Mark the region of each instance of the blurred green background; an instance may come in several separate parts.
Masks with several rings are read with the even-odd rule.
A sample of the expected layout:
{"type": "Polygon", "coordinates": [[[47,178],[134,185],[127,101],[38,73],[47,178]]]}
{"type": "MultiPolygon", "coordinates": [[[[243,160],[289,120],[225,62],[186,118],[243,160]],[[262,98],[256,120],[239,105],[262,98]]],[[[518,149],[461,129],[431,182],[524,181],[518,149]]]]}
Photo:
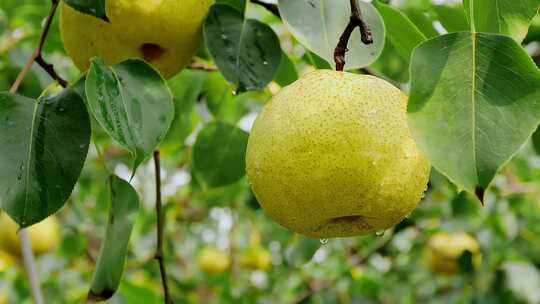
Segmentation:
{"type": "MultiPolygon", "coordinates": [[[[483,207],[473,198],[460,193],[442,176],[434,171],[425,197],[411,216],[393,229],[370,236],[325,240],[311,239],[294,234],[279,226],[263,213],[251,192],[246,178],[226,187],[210,189],[200,183],[191,168],[191,149],[202,124],[213,119],[232,123],[248,131],[260,107],[283,85],[296,78],[295,69],[299,74],[329,66],[297,43],[280,21],[260,7],[250,4],[246,15],[269,23],[280,37],[281,46],[291,60],[283,64],[275,81],[263,91],[233,95],[231,88],[218,72],[186,70],[168,82],[183,113],[182,120],[188,127],[171,142],[166,141],[163,146],[163,190],[167,223],[165,251],[171,290],[176,303],[540,303],[540,157],[532,144],[527,144],[499,174],[488,193],[483,207]],[[429,238],[442,232],[453,233],[466,232],[476,240],[481,250],[449,252],[437,247],[429,238]],[[454,274],[444,273],[429,265],[429,260],[457,267],[454,274]]],[[[69,202],[56,216],[59,223],[57,243],[53,224],[50,241],[41,235],[41,241],[52,244],[54,248],[36,258],[46,303],[81,303],[85,301],[107,217],[106,167],[121,177],[129,179],[129,155],[95,126],[93,137],[100,151],[92,147],[81,177],[69,202]]],[[[132,182],[140,194],[143,205],[135,226],[121,288],[108,303],[160,303],[162,295],[158,266],[153,257],[156,244],[155,229],[153,165],[149,162],[140,168],[132,182]]],[[[0,0],[0,91],[8,90],[36,43],[50,3],[45,0],[0,0]]],[[[404,0],[392,2],[410,17],[429,38],[443,32],[467,29],[467,23],[459,1],[404,0]]],[[[0,303],[31,303],[28,283],[19,258],[4,248],[0,253],[0,303]]],[[[405,61],[387,44],[380,59],[367,69],[407,91],[408,70],[405,61]]],[[[45,57],[66,78],[74,82],[80,75],[65,54],[55,19],[44,50],[45,57]]],[[[22,85],[19,94],[36,98],[51,82],[51,78],[35,65],[22,85]]],[[[540,57],[540,21],[537,16],[525,42],[525,47],[537,63],[540,57]]],[[[209,58],[203,47],[197,54],[202,62],[209,58]]]]}

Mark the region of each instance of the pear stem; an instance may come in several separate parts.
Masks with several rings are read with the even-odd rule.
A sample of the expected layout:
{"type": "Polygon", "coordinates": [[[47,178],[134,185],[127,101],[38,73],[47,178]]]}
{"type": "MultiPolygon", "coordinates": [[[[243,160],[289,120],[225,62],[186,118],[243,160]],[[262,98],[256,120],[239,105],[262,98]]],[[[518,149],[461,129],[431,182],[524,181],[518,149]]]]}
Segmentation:
{"type": "Polygon", "coordinates": [[[164,259],[163,247],[164,221],[162,210],[161,185],[160,158],[160,153],[157,149],[154,153],[155,176],[156,190],[156,206],[157,228],[157,246],[155,254],[155,258],[158,262],[159,266],[164,294],[164,304],[171,304],[172,302],[170,295],[166,270],[164,259]]]}
{"type": "Polygon", "coordinates": [[[45,21],[44,26],[40,35],[38,45],[28,60],[23,68],[19,73],[15,81],[12,85],[9,92],[15,94],[18,90],[22,82],[32,66],[34,62],[38,63],[49,75],[63,87],[67,87],[67,81],[60,77],[55,70],[53,65],[46,62],[42,56],[42,50],[53,19],[58,6],[60,2],[59,0],[52,0],[51,7],[45,21]]]}
{"type": "Polygon", "coordinates": [[[361,41],[366,45],[373,44],[373,38],[372,33],[368,25],[365,21],[358,3],[358,0],[350,0],[351,12],[349,22],[346,27],[340,38],[337,46],[334,51],[334,59],[336,66],[336,71],[344,71],[345,62],[345,55],[348,50],[348,44],[351,36],[355,28],[358,27],[360,31],[361,35],[361,41]]]}

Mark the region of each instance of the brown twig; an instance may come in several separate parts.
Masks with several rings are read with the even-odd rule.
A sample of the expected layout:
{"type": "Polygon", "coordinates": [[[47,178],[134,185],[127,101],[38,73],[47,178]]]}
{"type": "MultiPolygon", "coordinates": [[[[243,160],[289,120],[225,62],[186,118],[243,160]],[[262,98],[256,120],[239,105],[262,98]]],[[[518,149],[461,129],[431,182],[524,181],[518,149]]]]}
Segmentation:
{"type": "Polygon", "coordinates": [[[163,248],[164,218],[162,212],[161,184],[160,161],[160,153],[157,149],[154,153],[155,176],[156,190],[156,206],[157,228],[157,246],[155,255],[155,259],[158,261],[159,265],[162,283],[164,294],[164,304],[171,304],[172,302],[169,291],[168,282],[164,259],[163,248]]]}
{"type": "Polygon", "coordinates": [[[345,55],[348,50],[348,43],[353,32],[357,26],[360,30],[361,36],[361,40],[364,44],[368,45],[373,43],[373,39],[371,31],[367,23],[364,21],[362,13],[357,0],[350,0],[351,11],[351,15],[348,24],[340,38],[337,46],[334,51],[334,59],[336,66],[336,71],[343,71],[345,64],[345,55]]]}
{"type": "Polygon", "coordinates": [[[256,0],[250,0],[251,3],[257,4],[263,7],[273,14],[279,18],[281,18],[279,10],[277,5],[265,2],[266,1],[256,0]]]}
{"type": "Polygon", "coordinates": [[[47,73],[63,87],[67,87],[67,82],[56,73],[52,64],[48,64],[42,57],[42,50],[53,19],[57,8],[59,4],[59,0],[52,0],[52,3],[42,31],[39,38],[38,47],[34,51],[28,60],[23,68],[19,73],[15,81],[10,89],[10,93],[16,93],[20,85],[34,62],[38,63],[47,73]]]}

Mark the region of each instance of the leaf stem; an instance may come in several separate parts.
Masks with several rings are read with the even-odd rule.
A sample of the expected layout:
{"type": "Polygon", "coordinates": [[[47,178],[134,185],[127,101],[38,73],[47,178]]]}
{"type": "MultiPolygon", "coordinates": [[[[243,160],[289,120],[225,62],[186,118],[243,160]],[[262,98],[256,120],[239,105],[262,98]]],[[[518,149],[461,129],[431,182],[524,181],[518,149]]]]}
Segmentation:
{"type": "Polygon", "coordinates": [[[28,60],[23,68],[19,73],[15,81],[12,85],[10,89],[10,93],[16,93],[25,77],[29,71],[32,66],[34,62],[38,63],[49,75],[63,87],[67,87],[67,81],[60,77],[55,70],[53,65],[48,63],[43,59],[42,54],[42,50],[53,19],[57,8],[61,0],[52,0],[51,7],[45,21],[45,23],[39,39],[38,45],[28,60]]]}
{"type": "Polygon", "coordinates": [[[368,25],[364,20],[362,13],[357,0],[350,0],[351,12],[350,18],[346,28],[340,37],[338,44],[334,51],[334,59],[336,66],[336,71],[343,71],[345,64],[345,55],[348,50],[348,43],[353,32],[357,26],[360,30],[361,36],[361,40],[364,44],[368,45],[373,43],[373,37],[370,29],[368,25]]]}
{"type": "Polygon", "coordinates": [[[164,261],[163,246],[164,218],[162,212],[161,184],[160,159],[160,154],[159,150],[155,150],[154,153],[155,177],[156,189],[156,205],[157,227],[157,246],[155,255],[155,259],[157,260],[159,265],[162,283],[164,294],[164,304],[171,304],[172,302],[169,291],[167,275],[164,261]]]}

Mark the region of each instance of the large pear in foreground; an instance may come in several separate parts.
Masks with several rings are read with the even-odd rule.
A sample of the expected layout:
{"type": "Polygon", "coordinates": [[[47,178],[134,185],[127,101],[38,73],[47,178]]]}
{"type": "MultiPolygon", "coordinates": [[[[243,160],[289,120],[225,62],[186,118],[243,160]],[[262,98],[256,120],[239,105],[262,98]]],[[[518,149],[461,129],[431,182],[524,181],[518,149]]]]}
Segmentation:
{"type": "Polygon", "coordinates": [[[61,32],[65,48],[77,67],[82,71],[86,71],[89,66],[89,59],[94,56],[101,57],[108,64],[114,64],[129,58],[142,58],[154,65],[166,78],[170,78],[181,70],[189,61],[200,44],[202,24],[213,0],[106,0],[106,14],[110,22],[106,22],[100,19],[79,12],[65,4],[62,5],[61,22],[61,32]]]}
{"type": "Polygon", "coordinates": [[[406,120],[406,95],[385,81],[375,77],[327,70],[319,70],[309,74],[284,89],[267,104],[256,120],[249,139],[247,150],[247,174],[256,197],[266,212],[280,224],[304,235],[322,238],[351,236],[371,233],[391,227],[408,215],[421,199],[429,177],[430,164],[420,153],[411,137],[406,120]]]}

